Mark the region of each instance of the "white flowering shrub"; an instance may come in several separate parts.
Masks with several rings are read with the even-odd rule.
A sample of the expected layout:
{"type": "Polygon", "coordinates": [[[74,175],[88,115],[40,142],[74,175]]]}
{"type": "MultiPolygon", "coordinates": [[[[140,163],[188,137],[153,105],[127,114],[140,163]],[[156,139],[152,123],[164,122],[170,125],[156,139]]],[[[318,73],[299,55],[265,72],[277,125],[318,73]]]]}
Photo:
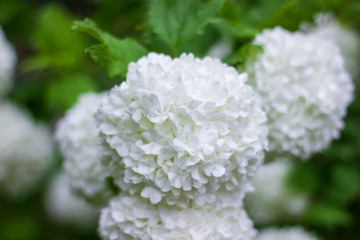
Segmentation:
{"type": "Polygon", "coordinates": [[[59,224],[65,224],[77,227],[77,228],[85,230],[93,228],[95,229],[96,224],[99,214],[99,210],[90,205],[85,201],[73,193],[70,186],[67,178],[63,172],[55,176],[48,187],[45,197],[46,209],[49,216],[53,221],[59,224]]]}
{"type": "Polygon", "coordinates": [[[100,226],[99,231],[102,238],[108,240],[120,239],[124,240],[128,239],[147,240],[153,239],[160,240],[224,240],[242,240],[253,239],[256,232],[251,221],[247,216],[245,211],[240,208],[232,207],[225,207],[219,210],[212,205],[208,205],[200,207],[186,208],[180,208],[163,204],[158,204],[154,205],[144,198],[137,196],[131,196],[126,194],[122,194],[112,199],[109,206],[101,211],[100,226]]]}
{"type": "Polygon", "coordinates": [[[79,194],[87,199],[91,202],[101,204],[105,202],[112,196],[112,192],[106,182],[107,173],[105,169],[101,164],[98,154],[97,149],[99,131],[96,126],[94,114],[99,106],[101,101],[105,94],[88,93],[81,96],[76,104],[67,112],[65,117],[59,121],[55,135],[60,147],[61,152],[65,158],[64,165],[65,173],[69,179],[70,186],[79,194]]]}
{"type": "Polygon", "coordinates": [[[342,54],[345,59],[345,64],[347,69],[350,73],[354,77],[358,76],[359,72],[360,58],[360,37],[358,33],[353,29],[343,24],[337,20],[335,18],[332,14],[329,13],[325,14],[318,14],[315,21],[316,25],[314,26],[307,26],[303,25],[304,30],[310,34],[325,39],[334,41],[340,49],[342,54]]]}
{"type": "Polygon", "coordinates": [[[285,221],[298,216],[304,212],[309,202],[308,197],[304,194],[297,191],[290,187],[287,178],[289,175],[292,165],[288,159],[277,159],[276,161],[262,165],[254,177],[252,181],[255,191],[247,195],[245,199],[245,207],[251,218],[257,224],[268,224],[276,222],[285,221]]]}
{"type": "Polygon", "coordinates": [[[196,58],[191,54],[184,54],[174,59],[161,54],[150,53],[135,63],[130,63],[128,70],[126,81],[112,89],[101,105],[96,115],[101,135],[103,160],[115,182],[121,189],[132,192],[141,192],[141,197],[150,198],[152,203],[157,203],[164,199],[169,204],[178,204],[184,206],[192,199],[196,205],[217,202],[221,205],[232,204],[239,204],[243,194],[247,189],[248,180],[256,171],[263,159],[263,151],[266,146],[267,129],[265,124],[266,118],[260,107],[259,99],[251,87],[246,85],[247,75],[243,73],[239,75],[235,69],[222,63],[217,59],[208,57],[203,59],[196,58]]]}
{"type": "Polygon", "coordinates": [[[12,197],[16,198],[29,192],[36,186],[53,162],[53,145],[49,130],[44,125],[36,124],[27,113],[15,105],[9,102],[2,101],[0,104],[0,193],[12,197]]]}
{"type": "Polygon", "coordinates": [[[279,27],[269,30],[265,30],[257,36],[253,43],[263,47],[263,52],[256,57],[256,61],[248,66],[248,71],[255,86],[262,99],[262,105],[268,117],[269,135],[269,147],[271,151],[280,152],[287,152],[307,159],[312,154],[320,151],[327,147],[332,140],[339,137],[339,131],[344,125],[342,120],[346,113],[347,107],[352,100],[354,87],[349,74],[345,69],[344,60],[338,48],[332,41],[315,36],[298,32],[291,33],[279,27]]]}
{"type": "Polygon", "coordinates": [[[290,228],[280,229],[272,228],[266,229],[259,232],[255,239],[256,240],[317,240],[317,238],[311,234],[306,232],[302,228],[298,227],[292,227],[290,228]]]}
{"type": "Polygon", "coordinates": [[[1,26],[0,28],[0,97],[1,97],[6,94],[9,90],[12,84],[11,80],[12,78],[14,67],[16,63],[17,60],[15,51],[6,38],[4,32],[3,33],[1,26]]]}

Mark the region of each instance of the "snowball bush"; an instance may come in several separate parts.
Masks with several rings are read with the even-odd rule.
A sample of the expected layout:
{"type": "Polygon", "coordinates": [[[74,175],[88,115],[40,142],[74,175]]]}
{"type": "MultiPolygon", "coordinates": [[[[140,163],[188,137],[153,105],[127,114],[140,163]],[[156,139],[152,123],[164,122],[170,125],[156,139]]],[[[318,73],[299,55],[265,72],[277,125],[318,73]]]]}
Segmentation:
{"type": "Polygon", "coordinates": [[[245,206],[252,220],[258,224],[268,224],[283,220],[287,220],[298,216],[304,212],[308,204],[308,199],[306,195],[298,192],[289,186],[287,178],[292,166],[290,161],[283,159],[277,159],[276,161],[262,165],[252,181],[255,189],[255,191],[247,195],[245,199],[245,206]]]}
{"type": "Polygon", "coordinates": [[[217,210],[211,205],[184,209],[164,204],[153,205],[144,198],[137,196],[130,196],[126,194],[122,194],[112,199],[108,208],[103,209],[101,214],[99,231],[103,240],[127,239],[148,240],[152,239],[161,240],[226,240],[242,240],[253,239],[255,232],[251,221],[246,214],[241,208],[227,207],[217,210]]]}
{"type": "Polygon", "coordinates": [[[89,205],[82,199],[73,194],[68,182],[64,173],[56,175],[52,181],[49,186],[46,193],[46,206],[48,214],[52,219],[54,221],[60,224],[66,224],[75,226],[81,229],[95,228],[100,211],[89,205]]]}
{"type": "Polygon", "coordinates": [[[36,124],[34,122],[27,113],[20,109],[15,105],[9,102],[0,102],[0,191],[11,197],[18,197],[27,193],[34,188],[53,162],[53,151],[52,140],[48,128],[42,125],[36,124]]]}
{"type": "Polygon", "coordinates": [[[294,227],[290,228],[284,229],[280,229],[270,228],[262,231],[256,236],[255,240],[317,240],[317,238],[308,233],[301,228],[299,227],[294,227]]]}
{"type": "Polygon", "coordinates": [[[221,205],[238,204],[247,188],[248,180],[256,171],[263,159],[263,150],[266,145],[267,129],[265,124],[266,118],[260,107],[259,99],[251,87],[245,84],[248,76],[243,73],[239,75],[235,69],[224,64],[217,59],[208,57],[203,59],[196,58],[191,54],[184,54],[179,58],[172,59],[162,54],[151,53],[135,63],[130,63],[126,81],[112,89],[101,105],[96,115],[101,134],[103,160],[115,182],[121,189],[132,192],[141,192],[142,197],[149,198],[153,204],[165,199],[168,204],[177,204],[185,206],[191,200],[198,205],[216,201],[221,205]]]}
{"type": "Polygon", "coordinates": [[[346,114],[346,110],[353,97],[354,86],[345,68],[344,60],[338,48],[332,41],[315,36],[298,32],[291,33],[279,27],[269,30],[265,30],[255,38],[254,44],[263,46],[263,52],[256,57],[254,64],[249,64],[248,69],[251,79],[262,98],[262,104],[268,118],[270,150],[280,152],[289,152],[294,155],[307,158],[312,154],[322,150],[335,138],[339,138],[339,131],[344,125],[342,119],[346,114]]]}
{"type": "Polygon", "coordinates": [[[9,90],[12,84],[11,85],[11,80],[13,73],[14,67],[17,59],[16,56],[15,52],[13,48],[7,40],[0,26],[0,97],[1,97],[6,94],[9,90]]]}
{"type": "Polygon", "coordinates": [[[66,113],[66,115],[58,124],[55,135],[60,147],[60,149],[65,159],[64,164],[65,172],[73,189],[82,196],[94,203],[102,204],[108,200],[112,195],[111,189],[107,185],[106,180],[107,174],[99,159],[97,151],[98,138],[99,132],[96,126],[94,114],[99,106],[101,101],[105,94],[88,93],[81,96],[75,106],[66,113]]]}
{"type": "Polygon", "coordinates": [[[345,59],[345,64],[347,68],[351,75],[355,77],[359,74],[360,56],[360,37],[358,33],[353,29],[339,22],[333,15],[328,13],[329,14],[319,14],[316,18],[316,26],[303,26],[304,30],[312,35],[325,39],[334,41],[340,49],[345,59]]]}

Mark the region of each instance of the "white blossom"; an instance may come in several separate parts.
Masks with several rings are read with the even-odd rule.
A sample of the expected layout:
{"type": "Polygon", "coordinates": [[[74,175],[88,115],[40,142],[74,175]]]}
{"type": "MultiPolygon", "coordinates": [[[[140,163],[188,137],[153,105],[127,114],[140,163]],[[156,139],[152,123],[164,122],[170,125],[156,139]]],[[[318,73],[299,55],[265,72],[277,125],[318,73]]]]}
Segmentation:
{"type": "Polygon", "coordinates": [[[119,86],[114,87],[102,103],[96,115],[101,134],[101,145],[103,160],[115,182],[121,189],[132,192],[141,192],[142,197],[149,198],[153,204],[165,199],[168,204],[177,204],[185,206],[191,200],[198,205],[217,201],[219,205],[240,204],[244,193],[248,188],[248,180],[256,171],[263,159],[263,150],[266,145],[267,129],[265,124],[266,118],[260,107],[259,99],[251,87],[245,84],[248,75],[237,73],[235,69],[224,64],[217,59],[208,57],[203,59],[195,58],[191,53],[174,59],[161,54],[151,53],[135,63],[130,63],[126,80],[119,86]]]}
{"type": "Polygon", "coordinates": [[[336,19],[332,14],[329,13],[325,14],[318,14],[315,21],[316,25],[312,26],[307,24],[303,24],[304,31],[321,38],[334,41],[340,49],[345,59],[345,64],[348,70],[351,74],[354,77],[358,76],[360,67],[360,37],[358,33],[353,29],[343,24],[336,19]]]}
{"type": "Polygon", "coordinates": [[[0,26],[0,97],[1,97],[6,94],[9,90],[12,84],[11,80],[12,78],[14,67],[16,63],[17,59],[16,56],[15,51],[11,45],[7,40],[4,33],[0,26]]]}
{"type": "Polygon", "coordinates": [[[0,192],[15,198],[25,194],[32,190],[36,186],[53,162],[53,146],[51,136],[48,128],[40,124],[36,124],[26,112],[10,102],[0,102],[0,192]]]}
{"type": "Polygon", "coordinates": [[[130,196],[126,194],[123,194],[110,200],[110,205],[101,212],[99,232],[103,240],[116,240],[120,239],[124,240],[128,239],[135,240],[231,240],[242,240],[253,239],[256,232],[251,221],[247,216],[243,209],[234,207],[226,207],[218,210],[211,205],[199,207],[180,208],[175,206],[169,206],[165,204],[158,204],[154,205],[144,198],[137,196],[130,196]]]}
{"type": "Polygon", "coordinates": [[[252,220],[257,224],[266,224],[288,220],[297,217],[303,213],[308,205],[308,198],[306,194],[298,192],[290,186],[288,178],[292,167],[292,165],[289,159],[277,159],[276,161],[262,165],[254,177],[252,182],[255,189],[254,192],[247,194],[245,201],[245,206],[252,220]]]}
{"type": "Polygon", "coordinates": [[[61,173],[55,176],[49,185],[45,197],[46,209],[49,216],[55,222],[59,224],[69,225],[78,227],[80,229],[86,230],[91,228],[95,229],[96,223],[98,219],[99,215],[99,210],[90,205],[85,201],[72,192],[71,188],[67,179],[64,173],[61,173]]]}
{"type": "Polygon", "coordinates": [[[101,204],[107,201],[113,195],[106,182],[107,173],[101,163],[97,151],[97,147],[99,131],[96,126],[94,114],[99,106],[101,101],[105,94],[88,93],[81,96],[76,104],[67,112],[65,117],[58,123],[55,135],[60,147],[60,149],[65,159],[64,164],[65,173],[69,179],[71,187],[79,194],[87,199],[91,202],[97,204],[101,204]]]}
{"type": "Polygon", "coordinates": [[[343,118],[346,114],[347,107],[352,100],[354,87],[350,77],[344,66],[344,60],[338,48],[332,41],[299,32],[291,33],[279,27],[269,30],[264,30],[261,34],[257,35],[254,44],[263,46],[263,53],[257,55],[256,60],[253,65],[249,64],[248,69],[251,79],[262,99],[262,104],[268,118],[270,151],[289,152],[294,155],[307,158],[312,154],[320,151],[327,147],[332,140],[339,137],[339,130],[344,127],[343,118]]]}
{"type": "Polygon", "coordinates": [[[289,228],[281,229],[270,228],[259,232],[255,239],[256,240],[315,240],[319,239],[309,233],[308,233],[301,228],[299,227],[293,227],[289,228]]]}

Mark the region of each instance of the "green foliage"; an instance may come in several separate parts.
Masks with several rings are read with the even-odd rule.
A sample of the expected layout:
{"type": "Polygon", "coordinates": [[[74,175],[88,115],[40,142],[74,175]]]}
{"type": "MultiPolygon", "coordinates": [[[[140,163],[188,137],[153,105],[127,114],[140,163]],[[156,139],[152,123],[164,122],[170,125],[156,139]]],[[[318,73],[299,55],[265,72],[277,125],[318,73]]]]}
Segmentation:
{"type": "Polygon", "coordinates": [[[71,107],[77,100],[80,95],[85,92],[94,92],[98,89],[96,85],[88,75],[81,73],[75,73],[75,74],[63,77],[59,79],[55,79],[50,82],[46,89],[46,101],[49,108],[57,108],[63,111],[71,107]]]}
{"type": "Polygon", "coordinates": [[[350,214],[344,209],[324,202],[323,203],[315,204],[310,206],[306,212],[304,216],[304,221],[319,227],[332,228],[335,226],[346,226],[350,224],[351,218],[350,214]]]}
{"type": "Polygon", "coordinates": [[[72,30],[84,32],[89,34],[101,42],[86,49],[87,52],[89,52],[94,61],[98,64],[112,77],[119,75],[124,77],[126,74],[128,64],[133,61],[137,61],[141,57],[146,54],[145,48],[133,39],[129,38],[122,40],[120,40],[111,35],[107,33],[102,31],[96,24],[96,23],[89,19],[85,19],[84,21],[75,21],[72,27],[72,30]]]}
{"type": "Polygon", "coordinates": [[[34,36],[34,44],[37,50],[37,55],[30,58],[22,65],[24,71],[30,71],[40,69],[48,68],[60,71],[64,71],[64,69],[74,68],[80,65],[83,61],[84,55],[83,50],[85,46],[83,36],[76,34],[70,34],[70,29],[73,19],[72,17],[65,9],[58,5],[50,5],[40,10],[37,26],[34,36]]]}
{"type": "Polygon", "coordinates": [[[316,166],[310,162],[302,163],[304,162],[299,162],[295,164],[295,165],[292,169],[288,177],[288,181],[291,186],[295,189],[302,192],[309,194],[314,194],[321,188],[322,180],[321,176],[319,174],[318,170],[316,166]]]}
{"type": "Polygon", "coordinates": [[[200,0],[184,0],[180,1],[166,0],[153,0],[149,12],[149,23],[155,33],[168,44],[173,50],[173,56],[175,56],[177,48],[182,44],[192,38],[197,34],[201,34],[207,25],[215,20],[216,16],[222,5],[223,0],[213,0],[205,2],[200,0]]]}
{"type": "Polygon", "coordinates": [[[332,167],[330,172],[331,180],[328,187],[326,189],[326,198],[335,202],[339,204],[345,204],[355,199],[358,194],[360,190],[359,186],[360,182],[360,171],[356,166],[350,165],[341,164],[337,164],[332,167]]]}

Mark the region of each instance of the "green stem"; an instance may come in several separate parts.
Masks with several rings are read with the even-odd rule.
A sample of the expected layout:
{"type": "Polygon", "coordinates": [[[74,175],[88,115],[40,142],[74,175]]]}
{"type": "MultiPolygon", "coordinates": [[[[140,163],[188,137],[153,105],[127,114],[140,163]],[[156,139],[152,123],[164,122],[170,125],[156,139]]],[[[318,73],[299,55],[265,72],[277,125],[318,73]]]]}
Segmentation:
{"type": "Polygon", "coordinates": [[[171,57],[174,58],[176,58],[177,54],[178,47],[176,44],[172,49],[171,57]]]}

